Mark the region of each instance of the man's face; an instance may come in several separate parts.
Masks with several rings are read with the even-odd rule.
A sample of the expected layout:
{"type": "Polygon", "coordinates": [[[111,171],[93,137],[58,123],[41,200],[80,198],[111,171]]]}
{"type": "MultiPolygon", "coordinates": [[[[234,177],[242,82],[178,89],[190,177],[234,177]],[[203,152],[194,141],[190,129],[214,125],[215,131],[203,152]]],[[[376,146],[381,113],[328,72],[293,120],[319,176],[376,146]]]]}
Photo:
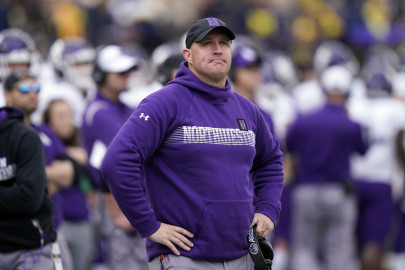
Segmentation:
{"type": "Polygon", "coordinates": [[[128,80],[130,76],[130,75],[133,70],[129,70],[121,73],[107,73],[106,81],[106,85],[108,89],[116,94],[118,94],[128,89],[128,80]]]}
{"type": "Polygon", "coordinates": [[[240,88],[245,89],[250,91],[254,91],[262,82],[262,80],[263,80],[261,71],[259,65],[252,65],[254,66],[240,68],[236,68],[235,73],[235,84],[237,83],[238,84],[240,88]]]}
{"type": "Polygon", "coordinates": [[[220,87],[225,87],[226,77],[231,66],[232,52],[230,38],[220,30],[213,30],[201,41],[197,43],[193,43],[190,49],[184,49],[183,54],[189,65],[190,70],[199,78],[206,83],[220,87]]]}
{"type": "Polygon", "coordinates": [[[38,103],[38,99],[39,91],[34,90],[38,85],[34,79],[28,78],[16,83],[11,91],[5,91],[6,99],[8,106],[18,108],[23,111],[25,115],[29,115],[33,113],[37,109],[38,103]]]}
{"type": "Polygon", "coordinates": [[[61,101],[56,101],[52,102],[49,108],[49,124],[52,129],[60,138],[64,139],[68,139],[72,137],[75,131],[75,127],[74,124],[72,111],[69,104],[65,101],[59,100],[61,101]]]}

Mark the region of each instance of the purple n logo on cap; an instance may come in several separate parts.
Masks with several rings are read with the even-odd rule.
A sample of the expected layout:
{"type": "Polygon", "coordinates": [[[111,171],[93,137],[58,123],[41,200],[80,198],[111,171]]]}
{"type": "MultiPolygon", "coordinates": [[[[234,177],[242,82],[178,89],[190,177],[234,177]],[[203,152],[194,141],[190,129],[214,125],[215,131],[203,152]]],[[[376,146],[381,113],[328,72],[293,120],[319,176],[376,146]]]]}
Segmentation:
{"type": "Polygon", "coordinates": [[[230,40],[236,39],[234,34],[227,26],[224,22],[219,19],[211,17],[208,18],[204,18],[196,21],[191,27],[187,33],[186,40],[186,48],[190,48],[192,44],[192,43],[201,41],[203,39],[214,29],[218,28],[228,36],[230,40]]]}
{"type": "Polygon", "coordinates": [[[216,18],[207,18],[208,24],[211,26],[219,26],[219,24],[216,18]]]}

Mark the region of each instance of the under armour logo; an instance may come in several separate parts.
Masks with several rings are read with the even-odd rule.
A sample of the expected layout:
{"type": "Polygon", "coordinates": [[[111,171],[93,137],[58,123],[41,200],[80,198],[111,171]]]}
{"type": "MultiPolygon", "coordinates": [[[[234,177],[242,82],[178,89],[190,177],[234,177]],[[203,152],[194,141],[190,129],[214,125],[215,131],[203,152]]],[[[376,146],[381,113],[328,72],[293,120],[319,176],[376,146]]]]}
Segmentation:
{"type": "Polygon", "coordinates": [[[219,23],[216,18],[207,18],[208,24],[211,26],[219,26],[219,23]]]}
{"type": "Polygon", "coordinates": [[[145,121],[148,121],[149,115],[145,115],[144,113],[140,113],[142,114],[138,117],[140,118],[144,118],[145,121]]]}

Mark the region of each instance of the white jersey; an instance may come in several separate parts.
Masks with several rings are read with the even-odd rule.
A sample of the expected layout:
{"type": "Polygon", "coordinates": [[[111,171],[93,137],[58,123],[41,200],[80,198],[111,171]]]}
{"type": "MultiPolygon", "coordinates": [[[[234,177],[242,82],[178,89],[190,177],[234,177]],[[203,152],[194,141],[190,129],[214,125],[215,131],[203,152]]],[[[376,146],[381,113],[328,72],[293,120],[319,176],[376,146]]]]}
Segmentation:
{"type": "Polygon", "coordinates": [[[374,99],[365,99],[360,102],[351,102],[349,108],[349,112],[353,120],[359,122],[366,130],[368,136],[369,146],[367,153],[363,156],[353,156],[352,161],[352,174],[355,179],[360,179],[375,182],[379,182],[392,184],[394,173],[396,168],[395,139],[397,134],[405,125],[405,111],[403,103],[397,100],[390,98],[378,98],[374,99]]]}
{"type": "Polygon", "coordinates": [[[121,102],[122,102],[131,108],[135,109],[144,98],[163,87],[162,84],[156,81],[152,81],[151,83],[141,83],[137,85],[132,86],[129,90],[124,92],[120,94],[119,98],[121,102]]]}
{"type": "Polygon", "coordinates": [[[284,140],[285,138],[288,127],[296,118],[296,112],[294,100],[286,90],[282,88],[282,86],[276,83],[266,83],[258,88],[255,95],[255,100],[257,105],[265,111],[271,115],[275,129],[275,133],[276,137],[280,140],[284,140]]]}
{"type": "Polygon", "coordinates": [[[1,82],[0,87],[0,107],[2,107],[6,106],[6,103],[4,89],[3,85],[2,83],[4,82],[1,82]]]}

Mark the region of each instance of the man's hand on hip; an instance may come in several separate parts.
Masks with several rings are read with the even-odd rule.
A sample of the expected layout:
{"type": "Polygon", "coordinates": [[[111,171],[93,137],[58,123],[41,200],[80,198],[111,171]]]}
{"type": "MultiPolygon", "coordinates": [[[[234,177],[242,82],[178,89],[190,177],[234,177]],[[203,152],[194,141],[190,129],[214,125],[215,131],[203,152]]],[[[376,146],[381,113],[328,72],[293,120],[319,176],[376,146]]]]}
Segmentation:
{"type": "Polygon", "coordinates": [[[153,234],[148,237],[151,240],[166,246],[172,250],[175,255],[180,255],[180,253],[177,249],[176,246],[181,248],[189,252],[194,245],[188,238],[193,238],[193,234],[183,228],[163,223],[161,225],[157,231],[153,234]]]}

